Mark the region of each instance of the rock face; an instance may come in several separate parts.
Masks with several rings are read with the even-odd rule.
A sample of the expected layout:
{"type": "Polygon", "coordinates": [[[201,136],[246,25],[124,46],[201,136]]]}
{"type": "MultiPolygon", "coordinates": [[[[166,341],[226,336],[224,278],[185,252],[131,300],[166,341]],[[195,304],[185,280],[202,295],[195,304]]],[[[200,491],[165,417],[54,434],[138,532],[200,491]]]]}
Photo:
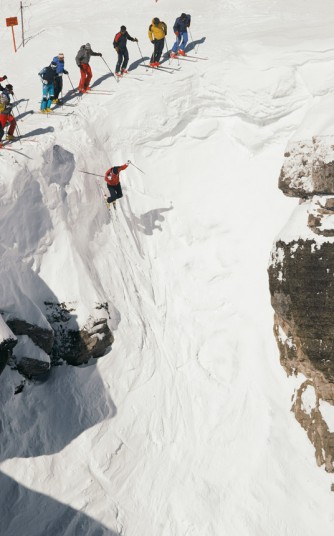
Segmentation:
{"type": "MultiPolygon", "coordinates": [[[[51,303],[47,303],[48,310],[47,317],[54,330],[55,339],[51,354],[52,363],[56,364],[63,360],[72,365],[79,365],[87,362],[92,357],[97,358],[103,356],[114,340],[107,323],[107,318],[102,316],[91,315],[83,328],[79,330],[73,321],[73,317],[74,309],[69,307],[65,304],[51,303]]],[[[105,307],[99,306],[98,309],[101,310],[105,307]]]]}
{"type": "Polygon", "coordinates": [[[7,325],[0,314],[0,375],[6,365],[8,360],[12,355],[12,351],[16,344],[17,344],[17,340],[15,336],[7,325]]]}
{"type": "Polygon", "coordinates": [[[282,231],[273,248],[268,271],[272,304],[275,311],[274,322],[274,330],[280,353],[280,360],[288,375],[295,375],[302,379],[298,389],[294,393],[292,410],[314,446],[318,465],[324,465],[327,471],[334,472],[334,390],[334,148],[327,137],[322,140],[315,138],[308,141],[296,142],[289,146],[279,180],[279,186],[286,195],[300,197],[301,200],[286,228],[282,231]]]}
{"type": "Polygon", "coordinates": [[[0,336],[0,374],[9,358],[13,357],[12,363],[20,373],[29,378],[40,378],[47,373],[52,365],[57,365],[66,362],[71,365],[79,365],[87,362],[91,357],[96,358],[102,357],[114,341],[113,336],[108,326],[108,309],[107,304],[97,304],[83,327],[79,327],[76,321],[75,308],[64,303],[56,303],[46,302],[45,307],[45,324],[50,325],[49,329],[35,325],[24,319],[14,317],[9,314],[5,324],[1,316],[0,317],[12,337],[3,338],[2,344],[0,336]],[[17,344],[14,354],[11,349],[17,344]]]}
{"type": "Polygon", "coordinates": [[[334,194],[334,140],[329,135],[322,138],[314,136],[311,141],[306,140],[290,143],[285,154],[286,159],[282,167],[279,182],[279,187],[286,195],[296,197],[306,197],[319,194],[324,195],[334,194]]]}

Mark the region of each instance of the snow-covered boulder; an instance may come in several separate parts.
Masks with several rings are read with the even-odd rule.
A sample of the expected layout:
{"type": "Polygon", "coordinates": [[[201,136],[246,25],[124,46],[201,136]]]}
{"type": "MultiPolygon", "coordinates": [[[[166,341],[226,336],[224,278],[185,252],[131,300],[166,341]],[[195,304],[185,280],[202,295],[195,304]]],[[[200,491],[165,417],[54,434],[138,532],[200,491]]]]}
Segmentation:
{"type": "Polygon", "coordinates": [[[285,161],[282,168],[279,180],[279,187],[287,196],[308,197],[319,194],[327,195],[334,194],[334,136],[332,137],[314,137],[310,140],[294,141],[289,144],[285,153],[285,161]]]}
{"type": "Polygon", "coordinates": [[[50,357],[45,351],[34,343],[31,338],[26,335],[17,336],[18,343],[13,352],[14,359],[19,372],[28,377],[39,376],[49,371],[51,362],[50,357]]]}

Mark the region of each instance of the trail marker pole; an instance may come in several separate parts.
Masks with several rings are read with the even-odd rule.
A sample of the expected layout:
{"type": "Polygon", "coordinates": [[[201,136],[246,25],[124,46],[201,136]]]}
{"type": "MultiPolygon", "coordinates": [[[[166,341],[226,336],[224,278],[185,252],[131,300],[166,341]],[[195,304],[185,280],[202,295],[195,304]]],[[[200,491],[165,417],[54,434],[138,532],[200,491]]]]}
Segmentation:
{"type": "Polygon", "coordinates": [[[14,26],[18,25],[18,21],[17,17],[13,17],[9,18],[6,18],[6,26],[12,28],[12,33],[14,48],[15,54],[17,51],[15,38],[14,31],[14,26]]]}
{"type": "Polygon", "coordinates": [[[23,9],[22,0],[20,3],[21,20],[21,24],[22,40],[22,44],[23,48],[25,46],[24,37],[24,30],[23,13],[23,9]]]}

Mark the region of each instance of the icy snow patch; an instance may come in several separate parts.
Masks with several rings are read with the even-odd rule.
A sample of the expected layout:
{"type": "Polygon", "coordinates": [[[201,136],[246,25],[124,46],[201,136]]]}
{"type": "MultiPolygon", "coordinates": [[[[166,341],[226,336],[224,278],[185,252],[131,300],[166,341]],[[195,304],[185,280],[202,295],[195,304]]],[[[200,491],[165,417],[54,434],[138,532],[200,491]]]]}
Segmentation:
{"type": "Polygon", "coordinates": [[[327,402],[322,400],[320,400],[319,407],[321,413],[324,419],[325,420],[330,432],[333,433],[334,431],[334,406],[333,406],[327,402]]]}
{"type": "Polygon", "coordinates": [[[313,408],[314,409],[316,405],[316,396],[315,391],[313,386],[308,385],[304,392],[303,391],[302,397],[303,407],[305,412],[310,415],[313,408]]]}

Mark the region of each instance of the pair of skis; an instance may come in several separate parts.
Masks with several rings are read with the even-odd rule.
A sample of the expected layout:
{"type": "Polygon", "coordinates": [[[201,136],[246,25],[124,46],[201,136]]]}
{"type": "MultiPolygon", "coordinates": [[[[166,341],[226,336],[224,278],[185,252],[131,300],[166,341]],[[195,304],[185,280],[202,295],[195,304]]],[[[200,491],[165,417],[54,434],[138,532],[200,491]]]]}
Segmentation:
{"type": "Polygon", "coordinates": [[[148,68],[152,70],[155,70],[165,72],[170,74],[174,74],[174,72],[180,70],[181,67],[174,68],[165,66],[154,67],[149,65],[144,64],[143,66],[142,64],[139,66],[146,68],[146,69],[148,68]]]}
{"type": "Polygon", "coordinates": [[[0,147],[0,151],[3,149],[12,151],[21,155],[26,156],[24,154],[10,146],[13,144],[17,142],[35,142],[39,141],[33,138],[31,140],[30,138],[24,139],[22,139],[19,137],[13,140],[5,140],[4,142],[0,142],[1,146],[0,147]]]}
{"type": "Polygon", "coordinates": [[[70,116],[75,113],[73,112],[75,111],[67,112],[60,112],[51,110],[53,111],[46,113],[45,113],[39,110],[38,110],[33,113],[35,113],[43,115],[49,118],[49,117],[56,116],[66,116],[64,117],[70,116]]]}
{"type": "Polygon", "coordinates": [[[84,93],[79,93],[78,97],[79,96],[81,98],[85,95],[90,95],[88,94],[95,95],[110,95],[114,93],[114,91],[112,90],[95,90],[93,89],[84,93]]]}
{"type": "Polygon", "coordinates": [[[106,194],[104,192],[103,194],[104,200],[107,207],[109,211],[111,207],[111,205],[112,205],[114,209],[115,211],[116,209],[116,201],[114,201],[111,203],[109,203],[107,199],[108,199],[106,194]]]}

